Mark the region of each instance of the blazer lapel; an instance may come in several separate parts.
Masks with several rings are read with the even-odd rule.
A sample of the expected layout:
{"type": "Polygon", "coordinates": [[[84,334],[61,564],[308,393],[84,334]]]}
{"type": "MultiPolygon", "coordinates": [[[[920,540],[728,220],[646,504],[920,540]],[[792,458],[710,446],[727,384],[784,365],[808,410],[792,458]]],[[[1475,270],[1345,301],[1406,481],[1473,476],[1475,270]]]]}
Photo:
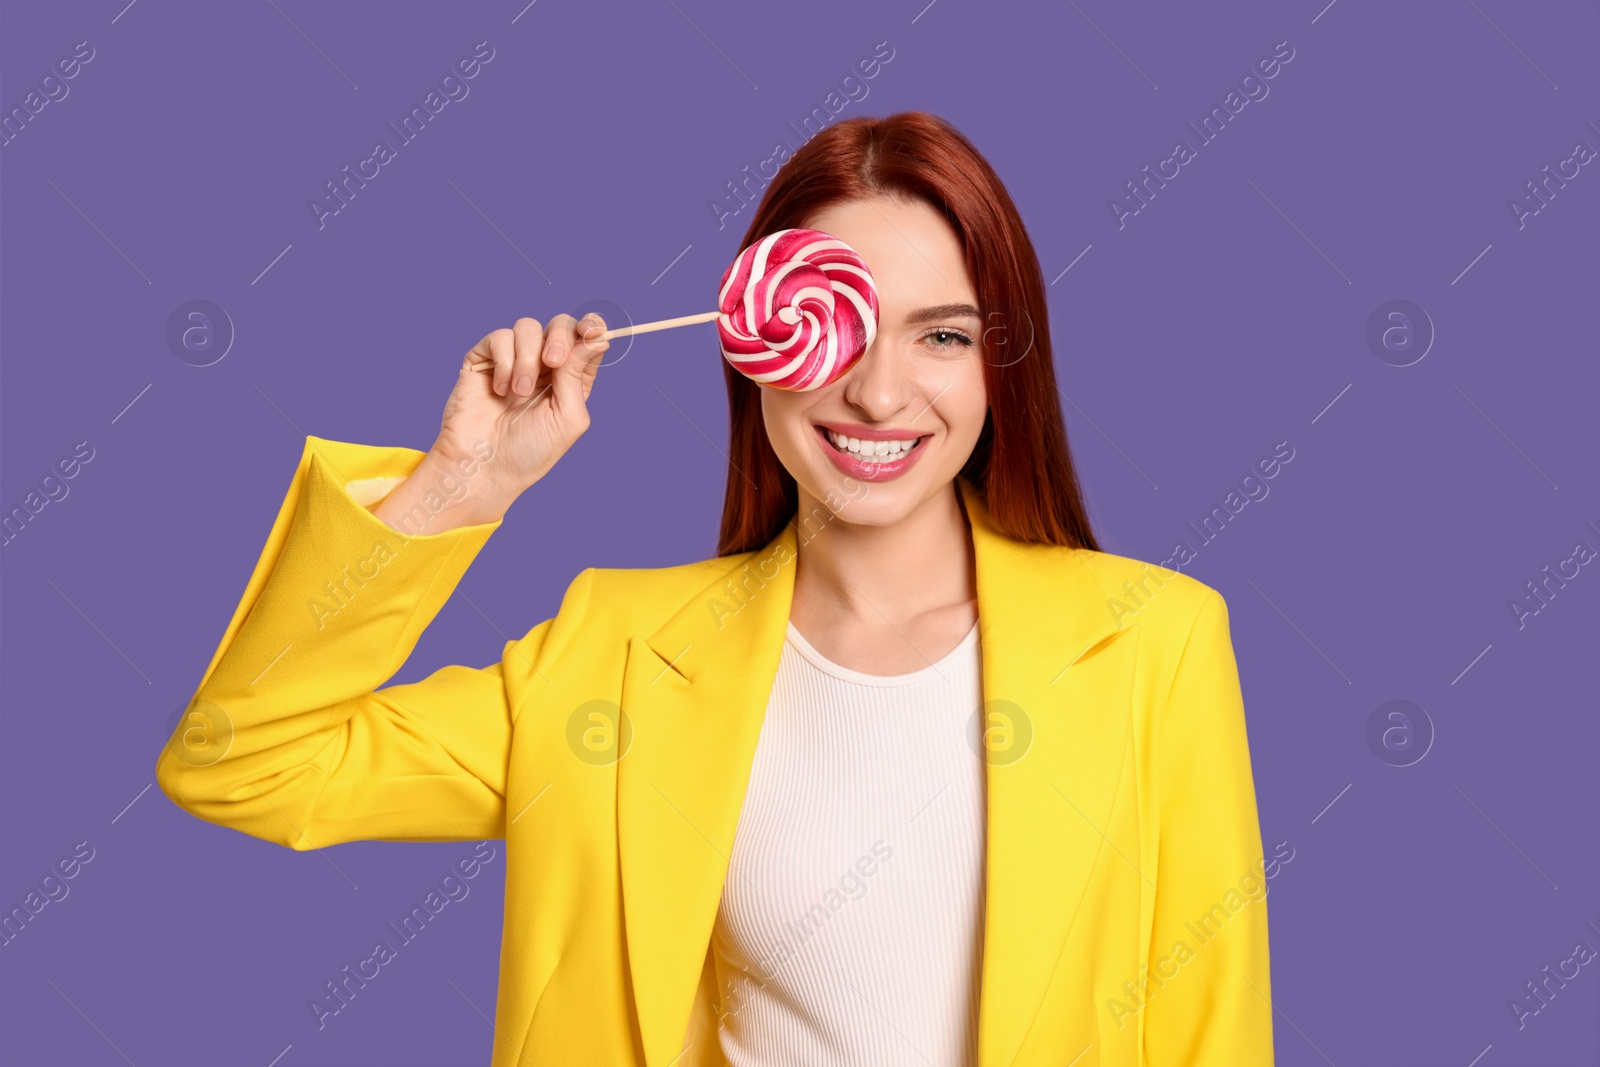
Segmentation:
{"type": "MultiPolygon", "coordinates": [[[[1040,1006],[1100,850],[1124,762],[1134,641],[1102,647],[1120,632],[1085,552],[1013,542],[995,527],[974,486],[957,479],[974,543],[984,696],[988,723],[986,884],[980,1016],[980,1067],[1005,1067],[1012,1062],[1040,1006]]],[[[792,600],[798,539],[790,524],[768,545],[710,581],[653,633],[630,640],[621,701],[632,728],[631,744],[617,765],[617,819],[628,961],[647,1067],[666,1067],[685,1054],[680,1045],[699,983],[762,721],[781,653],[792,600]]]]}
{"type": "Polygon", "coordinates": [[[1122,632],[1108,605],[1112,596],[1095,575],[1087,551],[1019,543],[1000,533],[976,491],[963,478],[961,487],[974,541],[985,712],[987,826],[985,916],[979,1019],[979,1067],[1009,1067],[1041,1007],[1105,839],[1126,756],[1135,641],[1113,641],[1122,632]]]}
{"type": "Polygon", "coordinates": [[[623,682],[622,709],[632,722],[633,742],[618,764],[617,815],[627,952],[647,1067],[666,1067],[685,1053],[681,1044],[700,979],[762,721],[778,665],[790,613],[796,560],[796,532],[788,524],[775,540],[703,587],[655,632],[631,640],[623,682]]]}

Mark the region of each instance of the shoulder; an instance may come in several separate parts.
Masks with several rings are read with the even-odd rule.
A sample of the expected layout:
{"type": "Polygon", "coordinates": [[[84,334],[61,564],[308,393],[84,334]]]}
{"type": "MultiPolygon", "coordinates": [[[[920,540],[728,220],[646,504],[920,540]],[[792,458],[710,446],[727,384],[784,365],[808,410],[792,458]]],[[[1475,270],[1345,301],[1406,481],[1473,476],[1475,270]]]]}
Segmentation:
{"type": "Polygon", "coordinates": [[[1080,549],[1074,551],[1081,564],[1094,574],[1106,597],[1107,607],[1122,629],[1137,624],[1144,633],[1144,639],[1182,645],[1197,625],[1215,618],[1225,624],[1227,615],[1226,601],[1218,590],[1195,578],[1161,564],[1106,552],[1080,549]]]}
{"type": "Polygon", "coordinates": [[[1157,563],[1101,552],[1085,552],[1081,561],[1096,574],[1119,632],[1137,628],[1140,653],[1155,693],[1173,693],[1181,678],[1186,678],[1185,691],[1211,694],[1204,699],[1216,702],[1238,694],[1239,685],[1226,600],[1220,592],[1208,584],[1157,563]]]}
{"type": "Polygon", "coordinates": [[[651,632],[682,608],[696,593],[748,563],[753,552],[723,557],[713,557],[677,565],[652,568],[584,568],[569,582],[557,610],[515,643],[516,663],[530,665],[535,672],[543,673],[542,667],[576,651],[600,663],[638,634],[651,632]]]}
{"type": "Polygon", "coordinates": [[[645,623],[662,621],[702,589],[727,577],[747,564],[756,553],[712,557],[670,566],[647,568],[618,568],[592,567],[584,569],[571,582],[563,598],[559,613],[581,615],[591,620],[605,618],[624,630],[634,630],[645,623]]]}

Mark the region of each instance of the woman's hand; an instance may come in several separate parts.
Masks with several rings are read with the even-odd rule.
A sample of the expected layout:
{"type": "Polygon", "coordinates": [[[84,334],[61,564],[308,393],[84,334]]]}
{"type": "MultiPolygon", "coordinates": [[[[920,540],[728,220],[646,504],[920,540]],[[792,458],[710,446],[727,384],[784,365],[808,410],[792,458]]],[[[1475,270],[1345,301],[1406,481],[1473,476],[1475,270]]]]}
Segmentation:
{"type": "Polygon", "coordinates": [[[486,336],[464,357],[455,387],[445,405],[440,433],[431,451],[444,461],[482,461],[497,485],[514,496],[541,479],[591,423],[586,404],[608,341],[598,339],[607,328],[600,316],[591,313],[580,323],[563,313],[543,325],[527,316],[486,336]]]}
{"type": "Polygon", "coordinates": [[[521,492],[542,478],[591,423],[586,404],[609,341],[600,339],[606,328],[601,316],[591,313],[580,322],[563,313],[543,324],[527,316],[486,336],[464,356],[454,389],[445,403],[440,433],[416,472],[371,510],[393,526],[433,490],[465,481],[465,493],[449,492],[449,505],[427,524],[426,534],[499,518],[521,492]]]}

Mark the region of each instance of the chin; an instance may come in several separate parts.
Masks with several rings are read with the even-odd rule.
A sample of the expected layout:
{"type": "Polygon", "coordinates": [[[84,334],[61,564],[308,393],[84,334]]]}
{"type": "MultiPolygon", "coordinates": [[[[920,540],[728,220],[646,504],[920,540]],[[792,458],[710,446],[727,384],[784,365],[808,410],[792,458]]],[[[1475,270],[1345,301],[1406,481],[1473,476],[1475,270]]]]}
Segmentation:
{"type": "Polygon", "coordinates": [[[906,518],[927,498],[929,491],[926,475],[914,478],[900,478],[878,483],[862,478],[855,478],[832,469],[818,472],[801,485],[802,491],[820,502],[818,506],[827,511],[837,520],[861,527],[892,526],[906,518]]]}
{"type": "Polygon", "coordinates": [[[893,527],[905,519],[908,509],[881,506],[867,507],[858,502],[849,504],[837,512],[830,512],[824,505],[818,505],[817,511],[809,516],[801,513],[796,520],[800,543],[805,543],[819,534],[823,529],[848,527],[858,530],[893,527]]]}

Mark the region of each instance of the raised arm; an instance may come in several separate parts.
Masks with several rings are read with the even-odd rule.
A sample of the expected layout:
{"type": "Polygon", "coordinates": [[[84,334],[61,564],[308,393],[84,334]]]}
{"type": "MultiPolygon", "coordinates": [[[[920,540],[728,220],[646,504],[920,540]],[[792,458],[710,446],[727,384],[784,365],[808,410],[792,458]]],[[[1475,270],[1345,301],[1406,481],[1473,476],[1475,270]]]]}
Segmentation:
{"type": "MultiPolygon", "coordinates": [[[[380,688],[405,661],[515,497],[542,477],[588,426],[587,400],[606,342],[581,340],[571,316],[558,316],[545,327],[529,318],[487,336],[462,359],[435,444],[427,453],[307,438],[296,472],[246,589],[192,700],[157,762],[157,782],[170,799],[196,816],[300,851],[356,839],[461,840],[504,837],[507,770],[515,715],[505,676],[535,663],[552,619],[501,649],[501,661],[481,668],[448,665],[418,683],[380,688]],[[472,369],[492,361],[493,375],[472,369]]],[[[568,590],[568,598],[587,596],[587,571],[568,590]]],[[[596,316],[582,336],[596,338],[605,328],[596,316]]]]}
{"type": "MultiPolygon", "coordinates": [[[[198,817],[301,851],[355,839],[433,840],[503,837],[505,780],[512,717],[499,662],[482,669],[449,665],[417,683],[378,689],[405,660],[500,520],[407,537],[358,503],[351,489],[380,478],[407,478],[424,459],[420,452],[307,438],[297,470],[243,596],[185,714],[157,761],[157,782],[172,801],[198,817]]],[[[515,646],[521,655],[535,655],[548,621],[515,646]]]]}

